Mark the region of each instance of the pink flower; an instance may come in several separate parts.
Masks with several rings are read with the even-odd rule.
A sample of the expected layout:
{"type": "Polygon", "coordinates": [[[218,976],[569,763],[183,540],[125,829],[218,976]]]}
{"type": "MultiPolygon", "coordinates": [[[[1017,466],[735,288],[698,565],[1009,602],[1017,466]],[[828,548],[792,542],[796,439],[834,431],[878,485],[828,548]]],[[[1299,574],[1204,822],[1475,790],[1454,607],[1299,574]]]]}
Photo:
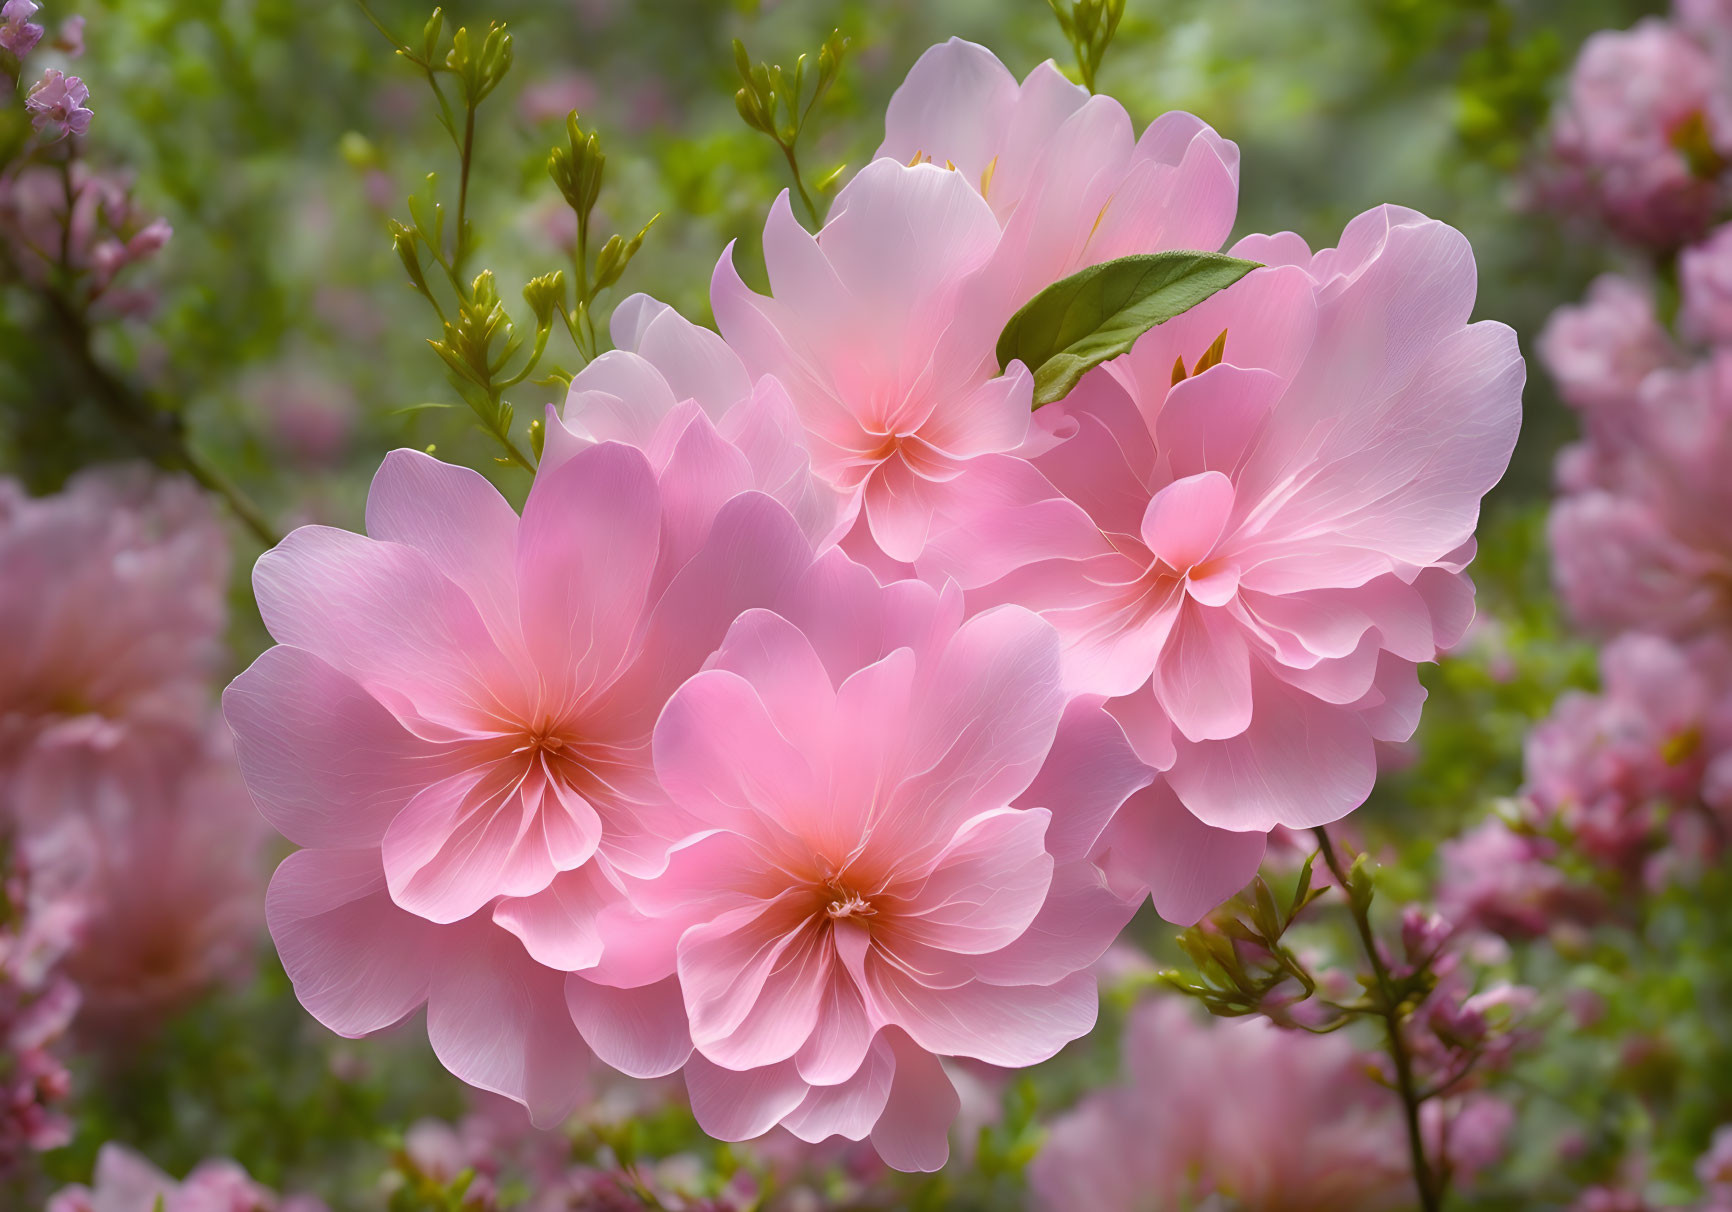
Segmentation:
{"type": "Polygon", "coordinates": [[[1699,340],[1715,344],[1732,344],[1732,223],[1715,230],[1705,242],[1682,251],[1679,263],[1683,294],[1682,325],[1689,334],[1699,340]]]}
{"type": "Polygon", "coordinates": [[[81,57],[85,50],[84,34],[86,19],[79,14],[67,18],[62,22],[53,42],[54,48],[72,58],[81,57]]]}
{"type": "Polygon", "coordinates": [[[78,890],[89,914],[65,968],[82,990],[79,1031],[116,1049],[134,1046],[165,1018],[221,984],[238,985],[248,978],[261,927],[262,851],[266,831],[242,787],[226,732],[204,737],[152,736],[150,746],[107,747],[98,734],[87,747],[68,736],[18,784],[15,799],[33,850],[52,845],[63,876],[78,890]]]}
{"type": "Polygon", "coordinates": [[[867,570],[832,551],[778,609],[743,613],[705,669],[675,692],[655,729],[655,768],[672,799],[709,826],[675,851],[663,876],[630,884],[646,939],[665,939],[657,969],[647,948],[632,988],[570,983],[573,1013],[596,1052],[631,1074],[665,1072],[682,1064],[695,1115],[707,1133],[731,1141],[758,1136],[779,1122],[803,1140],[868,1137],[888,1165],[908,1171],[942,1166],[959,1099],[938,1057],[971,1057],[1004,1067],[1035,1064],[1091,1028],[1097,1011],[1091,965],[1133,912],[1086,859],[1102,824],[1146,771],[1090,770],[1087,744],[1049,760],[1056,732],[1073,724],[1058,679],[1058,642],[1050,627],[1017,607],[989,611],[963,623],[961,595],[906,581],[881,588],[867,570]]]}
{"type": "Polygon", "coordinates": [[[640,293],[623,300],[613,311],[610,328],[617,349],[600,354],[573,379],[560,417],[548,418],[549,461],[555,464],[583,445],[609,440],[643,449],[660,471],[678,456],[681,463],[702,470],[680,486],[697,507],[752,488],[770,495],[793,514],[807,536],[819,550],[835,543],[850,522],[843,498],[813,476],[799,421],[781,384],[769,376],[754,381],[737,355],[713,332],[690,322],[666,305],[640,293]],[[702,465],[690,462],[699,448],[715,452],[702,465]],[[717,434],[732,450],[717,445],[717,434]]]}
{"type": "Polygon", "coordinates": [[[1709,1195],[1724,1199],[1732,1198],[1732,1125],[1723,1125],[1716,1129],[1708,1150],[1698,1159],[1695,1169],[1697,1178],[1709,1195]]]}
{"type": "Polygon", "coordinates": [[[41,7],[33,0],[7,0],[0,8],[0,47],[21,60],[39,44],[45,28],[29,20],[41,7]]]}
{"type": "Polygon", "coordinates": [[[25,1155],[64,1146],[71,1138],[71,1126],[61,1107],[71,1091],[71,1079],[61,1060],[59,1044],[79,1006],[79,990],[64,973],[64,957],[76,943],[86,918],[86,906],[45,854],[27,856],[9,836],[5,868],[0,873],[0,1025],[0,1181],[10,1181],[25,1155]]]}
{"type": "Polygon", "coordinates": [[[355,428],[357,408],[354,396],[345,384],[313,370],[298,359],[251,376],[241,386],[240,393],[257,407],[275,440],[295,462],[314,467],[327,466],[340,460],[355,428]]]}
{"type": "Polygon", "coordinates": [[[980,479],[981,459],[1044,438],[1030,423],[1031,377],[1019,363],[999,374],[994,347],[1004,323],[1021,303],[1059,277],[1114,255],[1179,247],[1217,247],[1232,225],[1236,192],[1236,151],[1188,114],[1161,118],[1137,143],[1122,107],[1068,84],[1049,63],[1020,87],[988,51],[955,39],[923,56],[892,102],[880,157],[864,168],[837,198],[828,221],[815,237],[798,225],[785,196],[774,206],[764,233],[771,297],[750,292],[725,254],[712,280],[712,301],[720,330],[754,375],[772,374],[784,384],[806,433],[816,475],[845,498],[850,518],[862,511],[869,542],[894,564],[912,561],[955,504],[994,489],[980,479]]]}
{"type": "Polygon", "coordinates": [[[785,387],[807,436],[815,475],[845,499],[850,518],[863,509],[874,541],[892,560],[910,561],[920,553],[938,511],[968,490],[968,468],[980,455],[1017,448],[1028,433],[1033,379],[1019,362],[999,376],[992,351],[1005,314],[967,305],[962,295],[977,283],[998,242],[999,227],[990,209],[958,171],[877,160],[868,165],[838,196],[830,218],[816,238],[795,222],[785,192],[773,207],[764,235],[772,298],[746,289],[725,252],[712,280],[712,301],[722,334],[753,375],[773,375],[785,387]]]}
{"type": "Polygon", "coordinates": [[[266,652],[224,694],[243,773],[261,811],[302,850],[279,867],[266,903],[270,929],[303,1004],[330,1029],[353,1037],[381,1029],[427,1002],[429,1034],[438,1057],[463,1080],[525,1102],[539,1125],[557,1120],[578,1098],[587,1058],[561,993],[566,971],[598,970],[609,957],[604,921],[623,873],[652,876],[690,827],[659,790],[650,761],[650,732],[671,690],[705,661],[739,611],[770,599],[808,564],[811,550],[786,512],[759,493],[699,500],[687,492],[724,446],[700,415],[700,429],[667,463],[660,481],[642,452],[607,442],[544,463],[520,518],[480,475],[404,450],[388,456],[369,494],[367,536],[306,526],[260,560],[253,578],[262,616],[280,645],[266,652]]]}
{"type": "Polygon", "coordinates": [[[1712,55],[1700,42],[1662,20],[1648,19],[1625,31],[1602,31],[1587,39],[1572,72],[1567,100],[1553,119],[1550,178],[1541,182],[1542,199],[1562,207],[1595,215],[1627,241],[1666,250],[1699,236],[1710,223],[1721,196],[1716,183],[1732,145],[1732,103],[1712,55]]]}
{"type": "Polygon", "coordinates": [[[1557,919],[1592,917],[1593,897],[1587,889],[1571,892],[1561,871],[1551,863],[1558,848],[1547,838],[1515,833],[1505,822],[1493,816],[1459,837],[1441,844],[1437,899],[1439,909],[1450,922],[1464,929],[1482,929],[1512,939],[1536,938],[1547,933],[1557,919]]]}
{"type": "Polygon", "coordinates": [[[41,80],[30,89],[25,103],[35,129],[51,141],[65,137],[69,133],[82,136],[88,132],[93,113],[85,104],[89,98],[89,90],[78,76],[65,76],[59,69],[50,68],[45,70],[41,80]]]}
{"type": "Polygon", "coordinates": [[[582,71],[564,71],[526,85],[518,98],[518,112],[527,123],[538,123],[555,119],[562,120],[572,111],[588,111],[596,102],[601,93],[593,77],[582,71]]]}
{"type": "Polygon", "coordinates": [[[1728,586],[1732,574],[1732,483],[1721,473],[1732,446],[1732,354],[1721,352],[1708,362],[1687,370],[1650,373],[1618,439],[1589,436],[1586,456],[1595,468],[1588,485],[1556,501],[1548,525],[1556,587],[1578,624],[1606,634],[1634,627],[1684,638],[1719,629],[1729,607],[1728,586]]]}
{"type": "Polygon", "coordinates": [[[1234,251],[1270,265],[1147,334],[1129,354],[1092,373],[1047,414],[1058,444],[1028,461],[994,459],[995,485],[928,545],[921,571],[958,577],[975,608],[1006,601],[1029,605],[1059,626],[1070,688],[1102,696],[1147,764],[1168,771],[1167,784],[1190,814],[1214,829],[1264,832],[1277,825],[1306,827],[1338,819],[1368,795],[1376,769],[1375,743],[1409,737],[1423,698],[1414,667],[1458,639],[1472,616],[1472,586],[1460,573],[1471,554],[1480,498],[1504,472],[1517,432],[1523,369],[1513,333],[1500,323],[1467,324],[1476,285],[1471,253],[1460,233],[1408,210],[1385,207],[1355,219],[1336,248],[1312,254],[1295,235],[1247,238],[1234,251]],[[1225,330],[1224,363],[1190,370],[1225,330]]]}
{"type": "Polygon", "coordinates": [[[1410,1206],[1413,1190],[1398,1102],[1367,1075],[1367,1060],[1343,1035],[1313,1036],[1277,1028],[1262,1020],[1197,1022],[1190,1008],[1179,999],[1158,999],[1137,1008],[1126,1031],[1124,1084],[1090,1095],[1075,1109],[1057,1119],[1027,1175],[1040,1207],[1056,1211],[1087,1208],[1097,1212],[1214,1206],[1210,1199],[1251,1212],[1285,1212],[1327,1208],[1334,1212],[1378,1212],[1410,1206]]]}
{"type": "Polygon", "coordinates": [[[1236,212],[1239,150],[1190,113],[1162,114],[1137,139],[1125,108],[1109,96],[1094,96],[1066,79],[1050,60],[1036,67],[1020,85],[1000,61],[984,47],[954,37],[925,51],[892,97],[887,111],[885,138],[875,155],[897,161],[950,165],[987,200],[1002,233],[991,291],[1004,319],[1040,289],[1088,265],[1128,254],[1174,249],[1216,250],[1229,235],[1236,212]]]}
{"type": "Polygon", "coordinates": [[[92,1186],[76,1184],[62,1189],[50,1198],[46,1212],[324,1212],[324,1205],[318,1200],[302,1196],[283,1198],[252,1181],[243,1168],[229,1160],[204,1161],[178,1183],[139,1155],[119,1143],[107,1142],[99,1150],[92,1186]]]}
{"type": "Polygon", "coordinates": [[[1651,371],[1678,363],[1679,354],[1654,311],[1651,288],[1623,276],[1607,274],[1595,279],[1583,304],[1558,308],[1548,321],[1538,341],[1539,356],[1566,401],[1583,412],[1591,432],[1599,433],[1607,412],[1633,403],[1644,379],[1651,371]]]}
{"type": "Polygon", "coordinates": [[[1569,830],[1575,845],[1592,859],[1629,878],[1637,878],[1650,855],[1663,844],[1661,809],[1691,810],[1699,806],[1705,777],[1732,747],[1731,656],[1718,641],[1701,641],[1685,649],[1655,636],[1628,633],[1607,646],[1601,656],[1603,691],[1597,696],[1574,691],[1559,698],[1551,716],[1531,731],[1525,745],[1526,795],[1544,822],[1557,822],[1569,830]]]}
{"type": "Polygon", "coordinates": [[[136,312],[148,296],[136,290],[125,291],[114,288],[115,275],[159,251],[172,232],[167,223],[144,214],[135,206],[124,181],[91,172],[83,161],[75,160],[70,167],[72,193],[69,210],[65,183],[53,165],[33,165],[0,180],[0,239],[6,240],[18,269],[33,283],[46,283],[63,269],[76,275],[84,298],[108,314],[136,312]]]}
{"type": "Polygon", "coordinates": [[[111,750],[200,734],[207,710],[210,680],[222,656],[228,553],[223,533],[202,494],[188,481],[151,476],[144,468],[112,468],[81,473],[58,495],[30,500],[11,481],[0,481],[0,632],[9,638],[0,648],[0,794],[64,743],[111,750]]]}

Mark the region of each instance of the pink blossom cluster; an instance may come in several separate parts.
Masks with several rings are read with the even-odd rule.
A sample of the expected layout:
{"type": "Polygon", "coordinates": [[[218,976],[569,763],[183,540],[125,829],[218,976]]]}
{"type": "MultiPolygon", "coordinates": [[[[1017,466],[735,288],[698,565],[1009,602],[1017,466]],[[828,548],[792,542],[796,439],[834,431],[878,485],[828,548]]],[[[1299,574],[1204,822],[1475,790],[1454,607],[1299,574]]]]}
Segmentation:
{"type": "Polygon", "coordinates": [[[56,1047],[78,1009],[79,991],[62,969],[64,957],[74,943],[84,916],[83,904],[48,863],[39,867],[8,843],[6,868],[0,871],[0,1043],[0,1181],[5,1181],[26,1154],[58,1147],[70,1141],[70,1125],[61,1108],[70,1091],[70,1078],[56,1047]]]}
{"type": "Polygon", "coordinates": [[[65,178],[56,166],[29,163],[27,159],[0,173],[0,252],[28,282],[41,286],[65,276],[76,282],[79,302],[98,306],[108,315],[129,315],[147,312],[155,301],[151,291],[116,280],[129,268],[148,261],[161,251],[172,235],[171,225],[141,208],[133,198],[129,184],[117,175],[100,173],[78,159],[71,164],[65,178]]]}
{"type": "MultiPolygon", "coordinates": [[[[1548,533],[1557,588],[1575,622],[1611,641],[1602,655],[1602,693],[1565,695],[1527,742],[1523,837],[1490,823],[1445,851],[1446,883],[1456,906],[1517,935],[1538,932],[1549,907],[1576,921],[1597,917],[1592,888],[1560,879],[1557,862],[1572,854],[1617,884],[1653,886],[1716,855],[1724,828],[1732,769],[1726,758],[1732,674],[1727,662],[1732,614],[1732,501],[1721,466],[1732,451],[1732,224],[1710,229],[1713,208],[1700,223],[1678,226],[1688,243],[1675,256],[1680,297],[1675,325],[1662,323],[1652,283],[1611,274],[1596,281],[1583,303],[1559,309],[1540,336],[1540,354],[1566,402],[1581,414],[1583,437],[1560,453],[1548,533]]],[[[1669,46],[1687,61],[1706,55],[1718,90],[1731,78],[1732,24],[1715,4],[1679,5],[1676,26],[1650,21],[1627,35],[1601,35],[1617,45],[1669,46]]],[[[1643,127],[1690,90],[1693,70],[1680,61],[1650,79],[1630,68],[1626,88],[1604,97],[1607,126],[1643,127]]],[[[1704,105],[1711,124],[1725,116],[1724,98],[1704,105]]],[[[1668,256],[1677,242],[1655,245],[1668,256]]]]}
{"type": "Polygon", "coordinates": [[[1589,924],[1612,915],[1624,891],[1655,889],[1719,856],[1732,805],[1732,672],[1724,640],[1710,636],[1683,644],[1634,631],[1616,638],[1601,652],[1601,691],[1565,693],[1525,740],[1525,785],[1509,819],[1494,816],[1441,848],[1439,907],[1453,923],[1514,939],[1538,937],[1561,923],[1589,924]]]}
{"type": "Polygon", "coordinates": [[[1672,19],[1647,18],[1628,30],[1600,32],[1587,39],[1571,72],[1566,97],[1553,116],[1547,160],[1536,181],[1536,199],[1541,205],[1591,216],[1628,243],[1665,251],[1700,237],[1727,207],[1726,176],[1732,154],[1732,77],[1727,70],[1732,42],[1725,16],[1710,5],[1682,0],[1672,19]]]}
{"type": "Polygon", "coordinates": [[[64,966],[82,989],[81,1025],[101,1037],[142,1029],[217,983],[244,974],[257,931],[257,865],[264,834],[239,782],[229,741],[213,720],[213,684],[221,658],[228,562],[225,537],[201,493],[190,483],[126,467],[81,473],[58,495],[29,499],[13,482],[0,482],[0,626],[9,640],[0,650],[0,820],[27,862],[47,861],[84,908],[85,920],[64,966]]]}
{"type": "MultiPolygon", "coordinates": [[[[1732,1209],[1732,1125],[1722,1125],[1715,1131],[1708,1149],[1696,1160],[1695,1173],[1701,1188],[1701,1201],[1687,1206],[1687,1212],[1726,1212],[1732,1209]]],[[[1615,1185],[1601,1185],[1590,1188],[1571,1206],[1571,1212],[1686,1212],[1675,1204],[1656,1205],[1645,1197],[1639,1181],[1628,1181],[1615,1185]]]]}
{"type": "Polygon", "coordinates": [[[1506,326],[1469,322],[1476,286],[1471,249],[1448,226],[1393,206],[1366,212],[1320,252],[1292,233],[1245,238],[1232,251],[1262,266],[1086,375],[1066,400],[1035,411],[1032,367],[996,359],[997,336],[1019,306],[1061,277],[1124,254],[1218,249],[1234,223],[1238,150],[1191,115],[1167,114],[1137,136],[1122,106],[1069,84],[1049,62],[1019,82],[985,49],[955,40],[925,54],[890,103],[882,152],[845,186],[816,234],[779,199],[764,228],[768,295],[747,288],[728,249],[711,280],[719,335],[640,295],[614,313],[614,349],[588,364],[547,419],[545,451],[521,514],[479,475],[406,450],[389,455],[371,486],[364,534],[305,526],[258,561],[253,588],[276,643],[224,695],[242,772],[263,815],[300,849],[278,868],[266,904],[271,933],[303,1005],[337,1033],[364,1036],[425,1007],[430,1044],[450,1071],[555,1123],[583,1097],[593,1057],[637,1078],[681,1073],[700,1126],[727,1141],[783,1129],[804,1141],[863,1140],[896,1169],[936,1170],[962,1101],[947,1064],[1033,1065],[1093,1028],[1098,1006],[1091,967],[1146,898],[1169,920],[1193,923],[1256,873],[1270,830],[1339,820],[1370,793],[1377,742],[1409,737],[1424,699],[1415,669],[1459,637],[1472,616],[1471,555],[1480,499],[1502,474],[1516,436],[1524,365],[1506,326]]]}
{"type": "MultiPolygon", "coordinates": [[[[1327,1208],[1341,1212],[1379,1212],[1412,1206],[1412,1180],[1398,1102],[1369,1074],[1375,1061],[1341,1033],[1320,1036],[1277,1028],[1260,1019],[1199,1022],[1189,1006],[1176,998],[1148,1001],[1134,1011],[1125,1032],[1122,1083],[1092,1094],[1055,1121],[1027,1176],[1041,1208],[1134,1212],[1146,1208],[1230,1207],[1256,1212],[1327,1208]]],[[[1508,1106],[1480,1095],[1437,1153],[1464,1179],[1502,1154],[1508,1106]]]]}
{"type": "Polygon", "coordinates": [[[326,1212],[323,1202],[308,1196],[283,1197],[253,1181],[242,1167],[228,1159],[202,1162],[182,1180],[176,1181],[129,1148],[111,1141],[99,1150],[92,1185],[75,1184],[61,1189],[50,1198],[45,1212],[326,1212]]]}
{"type": "MultiPolygon", "coordinates": [[[[98,304],[108,316],[147,312],[155,299],[147,290],[115,282],[121,272],[158,254],[173,234],[169,224],[138,207],[124,178],[94,171],[83,157],[82,139],[92,122],[88,87],[81,78],[51,66],[24,92],[23,109],[35,133],[0,171],[0,273],[58,293],[61,304],[82,310],[98,304]]],[[[32,20],[41,7],[33,0],[6,0],[0,8],[0,50],[12,63],[3,69],[17,82],[21,60],[41,44],[45,29],[32,20]]],[[[68,58],[83,54],[84,18],[67,17],[50,45],[68,58]]]]}

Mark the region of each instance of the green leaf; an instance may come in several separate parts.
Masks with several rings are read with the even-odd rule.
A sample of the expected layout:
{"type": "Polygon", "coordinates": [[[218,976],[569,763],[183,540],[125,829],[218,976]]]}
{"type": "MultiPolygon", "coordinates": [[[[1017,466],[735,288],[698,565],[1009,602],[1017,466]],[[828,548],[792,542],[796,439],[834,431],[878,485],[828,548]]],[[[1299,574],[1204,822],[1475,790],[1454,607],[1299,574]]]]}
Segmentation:
{"type": "Polygon", "coordinates": [[[1215,293],[1237,282],[1260,264],[1216,253],[1176,251],[1128,256],[1086,268],[1046,288],[1022,307],[1006,325],[996,346],[1000,369],[1020,359],[1034,374],[1034,408],[1062,399],[1088,370],[1128,351],[1146,331],[1192,308],[1215,293]]]}

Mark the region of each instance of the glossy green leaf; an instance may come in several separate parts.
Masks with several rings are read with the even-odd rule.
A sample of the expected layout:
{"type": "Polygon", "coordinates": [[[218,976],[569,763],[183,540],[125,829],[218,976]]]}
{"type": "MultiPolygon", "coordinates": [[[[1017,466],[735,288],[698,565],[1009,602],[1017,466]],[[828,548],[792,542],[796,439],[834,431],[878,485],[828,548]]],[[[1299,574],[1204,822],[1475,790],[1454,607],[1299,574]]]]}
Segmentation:
{"type": "Polygon", "coordinates": [[[1026,304],[1007,322],[996,347],[1001,370],[1014,360],[1021,360],[1034,374],[1034,408],[1062,399],[1088,370],[1128,351],[1146,331],[1184,312],[1260,267],[1258,263],[1217,253],[1176,251],[1128,256],[1086,268],[1044,289],[1026,304]]]}

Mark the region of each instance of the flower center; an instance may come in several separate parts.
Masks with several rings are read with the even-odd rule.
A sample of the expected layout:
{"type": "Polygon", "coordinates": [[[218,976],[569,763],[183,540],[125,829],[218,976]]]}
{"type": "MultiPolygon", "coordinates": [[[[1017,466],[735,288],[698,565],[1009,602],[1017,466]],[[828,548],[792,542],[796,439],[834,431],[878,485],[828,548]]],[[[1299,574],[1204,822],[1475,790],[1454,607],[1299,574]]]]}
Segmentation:
{"type": "Polygon", "coordinates": [[[825,891],[827,896],[826,913],[833,920],[876,916],[876,908],[858,892],[840,885],[836,880],[826,882],[825,891]]]}

